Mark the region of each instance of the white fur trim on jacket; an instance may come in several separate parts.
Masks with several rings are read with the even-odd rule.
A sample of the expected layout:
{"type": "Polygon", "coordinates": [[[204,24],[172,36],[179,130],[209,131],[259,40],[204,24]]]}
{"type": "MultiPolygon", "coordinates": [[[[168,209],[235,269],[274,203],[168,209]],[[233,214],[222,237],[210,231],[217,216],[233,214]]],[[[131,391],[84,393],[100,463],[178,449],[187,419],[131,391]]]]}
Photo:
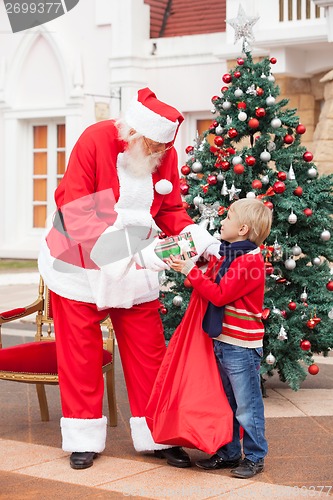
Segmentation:
{"type": "Polygon", "coordinates": [[[130,424],[131,432],[133,443],[135,450],[139,452],[157,450],[171,448],[172,446],[160,444],[155,443],[153,439],[152,435],[147,425],[145,417],[130,417],[130,424]]]}
{"type": "Polygon", "coordinates": [[[62,435],[62,450],[69,452],[91,452],[100,453],[105,449],[107,426],[107,418],[103,416],[99,419],[88,419],[68,418],[62,417],[60,422],[62,435]]]}
{"type": "Polygon", "coordinates": [[[191,260],[196,261],[205,251],[210,245],[217,243],[217,239],[210,234],[207,230],[200,226],[195,224],[190,224],[183,229],[180,234],[190,232],[192,236],[198,255],[191,260]]]}
{"type": "Polygon", "coordinates": [[[128,125],[134,129],[140,134],[154,141],[161,143],[167,143],[173,141],[179,124],[178,120],[174,122],[156,113],[145,106],[134,97],[131,102],[125,114],[125,119],[128,125]]]}

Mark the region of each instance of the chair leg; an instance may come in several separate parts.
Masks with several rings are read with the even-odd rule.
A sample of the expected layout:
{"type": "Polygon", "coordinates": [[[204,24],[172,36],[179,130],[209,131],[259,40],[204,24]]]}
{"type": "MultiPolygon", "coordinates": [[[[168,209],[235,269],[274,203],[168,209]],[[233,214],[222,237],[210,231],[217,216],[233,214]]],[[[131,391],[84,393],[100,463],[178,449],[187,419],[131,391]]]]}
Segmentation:
{"type": "Polygon", "coordinates": [[[111,370],[107,371],[105,375],[106,375],[106,385],[107,395],[109,414],[109,420],[110,424],[109,425],[113,427],[117,426],[117,410],[116,399],[115,386],[114,367],[112,366],[111,370]]]}
{"type": "Polygon", "coordinates": [[[36,384],[36,387],[38,398],[41,416],[41,420],[44,421],[49,421],[49,413],[48,406],[45,389],[45,384],[40,383],[36,384]]]}

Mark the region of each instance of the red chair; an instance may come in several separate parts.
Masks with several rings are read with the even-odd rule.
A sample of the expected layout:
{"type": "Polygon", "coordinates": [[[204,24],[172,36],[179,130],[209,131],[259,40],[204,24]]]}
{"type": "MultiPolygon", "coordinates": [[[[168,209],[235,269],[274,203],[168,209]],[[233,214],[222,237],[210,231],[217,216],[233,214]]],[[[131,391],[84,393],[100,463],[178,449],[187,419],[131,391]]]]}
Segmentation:
{"type": "MultiPolygon", "coordinates": [[[[38,297],[32,304],[0,313],[0,379],[24,383],[32,383],[36,385],[41,417],[41,421],[49,421],[49,413],[45,389],[45,385],[55,385],[59,384],[54,334],[53,329],[53,320],[50,299],[50,292],[44,284],[43,279],[40,278],[38,297]],[[36,311],[36,328],[35,341],[10,347],[2,348],[1,335],[1,325],[28,316],[36,311]]],[[[101,328],[107,331],[107,337],[104,338],[103,365],[102,369],[105,374],[110,426],[117,426],[117,418],[114,369],[114,350],[115,338],[111,321],[108,316],[101,324],[101,328]]]]}

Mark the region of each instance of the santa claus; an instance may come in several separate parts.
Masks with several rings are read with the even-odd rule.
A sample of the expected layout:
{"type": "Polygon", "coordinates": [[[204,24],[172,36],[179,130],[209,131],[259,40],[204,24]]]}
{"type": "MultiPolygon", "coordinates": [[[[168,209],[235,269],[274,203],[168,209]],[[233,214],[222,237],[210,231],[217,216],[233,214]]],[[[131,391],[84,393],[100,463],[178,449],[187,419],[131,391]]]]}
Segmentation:
{"type": "Polygon", "coordinates": [[[156,233],[158,229],[169,235],[191,232],[199,256],[205,251],[209,254],[218,251],[219,243],[204,229],[194,224],[183,207],[180,193],[176,151],[173,144],[183,117],[176,109],[159,100],[150,89],[140,89],[131,102],[122,121],[107,120],[88,127],[79,138],[71,154],[66,172],[55,193],[57,212],[42,244],[39,259],[39,270],[50,290],[55,328],[60,390],[63,415],[61,422],[63,449],[71,453],[70,462],[72,468],[85,468],[91,466],[96,455],[105,449],[107,419],[102,413],[104,382],[102,372],[102,340],[99,323],[109,314],[115,331],[124,373],[132,416],[130,423],[134,446],[137,451],[153,450],[158,457],[166,458],[170,465],[186,467],[191,465],[188,455],[179,447],[171,448],[154,442],[145,420],[145,410],[155,379],[166,349],[159,309],[159,272],[168,267],[154,252],[157,242],[156,233]]]}

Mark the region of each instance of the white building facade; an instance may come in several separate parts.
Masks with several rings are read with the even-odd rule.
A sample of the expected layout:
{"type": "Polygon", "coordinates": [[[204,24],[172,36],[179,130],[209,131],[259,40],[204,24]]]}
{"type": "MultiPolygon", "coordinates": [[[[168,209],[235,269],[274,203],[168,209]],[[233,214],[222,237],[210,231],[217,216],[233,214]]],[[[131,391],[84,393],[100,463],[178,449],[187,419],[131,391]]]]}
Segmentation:
{"type": "MultiPolygon", "coordinates": [[[[222,83],[221,76],[227,72],[228,63],[241,55],[241,41],[234,45],[234,29],[228,25],[225,32],[151,39],[150,34],[150,7],[141,0],[80,0],[76,7],[63,16],[36,28],[12,34],[3,2],[0,5],[0,258],[36,258],[46,218],[54,211],[53,193],[63,174],[73,145],[83,130],[97,120],[117,118],[137,89],[148,86],[163,100],[178,108],[186,116],[175,145],[179,154],[179,167],[185,161],[185,147],[192,143],[200,126],[212,121],[211,96],[219,94],[222,83]]],[[[333,79],[328,76],[333,68],[333,0],[248,0],[242,4],[248,16],[261,16],[253,29],[256,40],[253,45],[254,56],[270,55],[277,58],[274,74],[301,81],[325,75],[328,83],[333,79]]],[[[227,20],[237,16],[239,0],[226,0],[227,20]]],[[[315,123],[309,142],[315,132],[315,123]]]]}

